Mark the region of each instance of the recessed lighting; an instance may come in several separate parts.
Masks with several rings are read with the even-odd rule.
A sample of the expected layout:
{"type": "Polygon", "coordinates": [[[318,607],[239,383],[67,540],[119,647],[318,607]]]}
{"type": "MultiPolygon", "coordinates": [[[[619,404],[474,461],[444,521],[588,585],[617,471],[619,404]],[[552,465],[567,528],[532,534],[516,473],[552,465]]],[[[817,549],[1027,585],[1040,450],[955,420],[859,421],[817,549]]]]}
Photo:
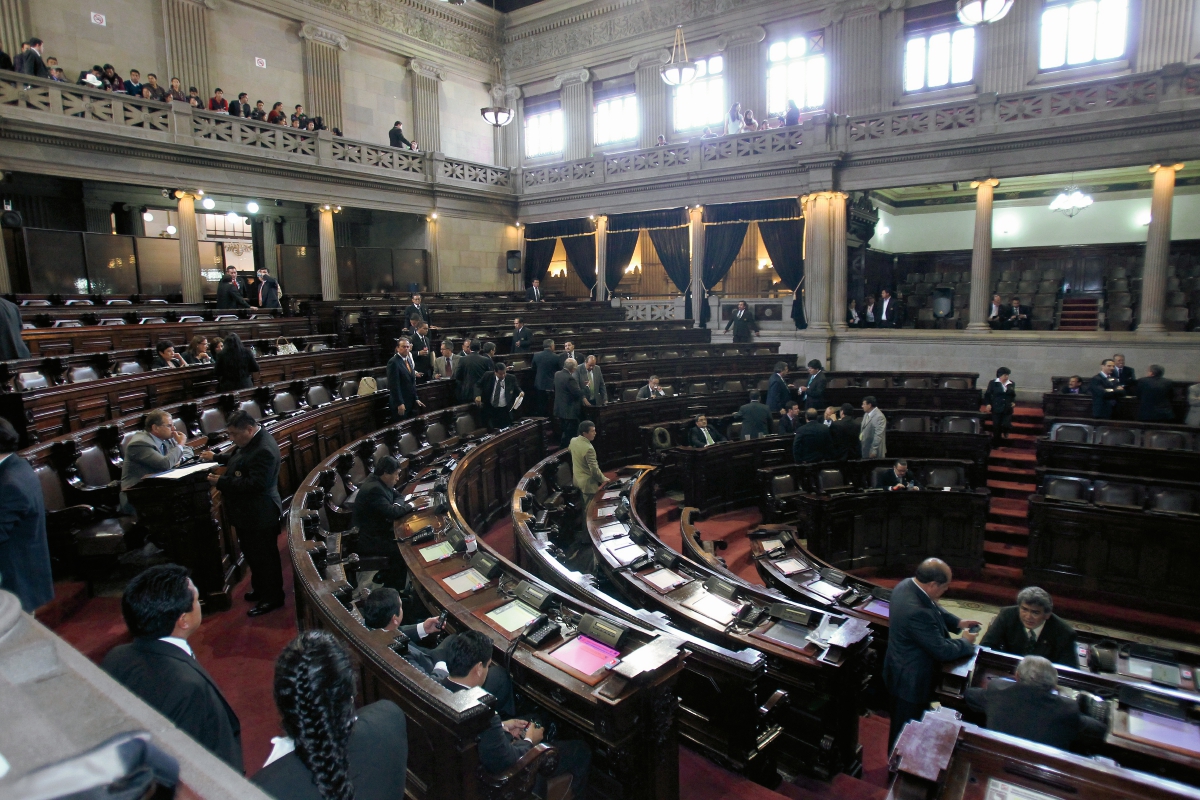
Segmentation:
{"type": "Polygon", "coordinates": [[[259,212],[259,205],[255,201],[251,201],[246,204],[246,208],[249,213],[253,214],[259,212]]]}
{"type": "Polygon", "coordinates": [[[204,198],[202,201],[203,208],[210,210],[216,207],[215,201],[211,198],[204,198]]]}

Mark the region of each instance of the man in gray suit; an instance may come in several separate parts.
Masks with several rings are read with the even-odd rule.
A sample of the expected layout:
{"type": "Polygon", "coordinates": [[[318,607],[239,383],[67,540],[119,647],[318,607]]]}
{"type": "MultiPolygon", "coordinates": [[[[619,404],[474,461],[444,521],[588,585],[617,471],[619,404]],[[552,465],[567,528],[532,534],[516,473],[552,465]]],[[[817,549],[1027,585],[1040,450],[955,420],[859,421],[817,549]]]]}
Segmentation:
{"type": "Polygon", "coordinates": [[[576,374],[577,362],[573,359],[567,359],[563,367],[554,377],[554,416],[559,419],[561,430],[560,448],[565,449],[576,435],[582,414],[582,402],[584,394],[576,374]]]}
{"type": "Polygon", "coordinates": [[[595,355],[588,355],[585,361],[583,369],[579,371],[578,375],[584,394],[584,401],[591,406],[602,406],[607,404],[607,394],[603,376],[595,355]]]}
{"type": "Polygon", "coordinates": [[[442,340],[440,347],[440,355],[433,359],[433,376],[437,378],[452,378],[461,356],[453,352],[453,346],[449,340],[442,340]]]}
{"type": "Polygon", "coordinates": [[[860,430],[861,452],[862,458],[886,458],[886,418],[876,405],[876,397],[867,395],[862,402],[862,408],[864,412],[860,430]]]}
{"type": "Polygon", "coordinates": [[[172,469],[185,459],[193,456],[193,450],[184,444],[186,437],[184,433],[175,430],[170,414],[161,410],[152,410],[146,416],[143,430],[132,435],[126,444],[121,479],[120,509],[122,513],[137,517],[136,510],[129,501],[126,492],[137,484],[143,477],[172,469]]]}

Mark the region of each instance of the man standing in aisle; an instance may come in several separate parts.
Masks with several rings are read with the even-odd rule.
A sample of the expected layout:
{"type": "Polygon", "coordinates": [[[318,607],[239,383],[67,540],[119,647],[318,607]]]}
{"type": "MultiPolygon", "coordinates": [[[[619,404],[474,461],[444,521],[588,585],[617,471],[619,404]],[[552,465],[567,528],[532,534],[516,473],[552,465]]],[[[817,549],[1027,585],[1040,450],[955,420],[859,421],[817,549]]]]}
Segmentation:
{"type": "Polygon", "coordinates": [[[553,393],[555,389],[555,376],[561,367],[559,357],[554,351],[555,344],[552,339],[544,339],[543,344],[543,350],[535,355],[532,360],[534,372],[535,389],[538,401],[535,412],[548,417],[553,409],[553,393]]]}
{"type": "Polygon", "coordinates": [[[261,309],[281,309],[279,282],[272,278],[266,268],[260,268],[257,273],[259,281],[257,296],[257,307],[261,309]]]}
{"type": "Polygon", "coordinates": [[[569,445],[572,461],[573,483],[581,491],[583,506],[587,505],[606,479],[599,467],[595,449],[592,443],[598,433],[593,421],[585,420],[578,425],[578,435],[571,439],[569,445]]]}
{"type": "Polygon", "coordinates": [[[862,407],[864,414],[860,427],[861,457],[865,459],[886,458],[886,418],[878,408],[875,396],[866,396],[862,402],[862,407]]]}
{"type": "Polygon", "coordinates": [[[412,345],[408,337],[400,337],[397,343],[395,354],[387,363],[387,371],[389,398],[389,409],[393,420],[406,419],[416,415],[418,407],[424,407],[416,393],[416,383],[421,374],[417,370],[411,353],[412,345]]]}
{"type": "Polygon", "coordinates": [[[531,285],[527,290],[526,295],[527,302],[542,302],[544,297],[540,288],[540,280],[534,279],[531,285]]]}
{"type": "Polygon", "coordinates": [[[576,374],[578,363],[573,359],[568,359],[561,370],[554,375],[554,415],[559,421],[561,427],[560,448],[568,448],[571,439],[575,438],[582,413],[583,392],[576,374]]]}

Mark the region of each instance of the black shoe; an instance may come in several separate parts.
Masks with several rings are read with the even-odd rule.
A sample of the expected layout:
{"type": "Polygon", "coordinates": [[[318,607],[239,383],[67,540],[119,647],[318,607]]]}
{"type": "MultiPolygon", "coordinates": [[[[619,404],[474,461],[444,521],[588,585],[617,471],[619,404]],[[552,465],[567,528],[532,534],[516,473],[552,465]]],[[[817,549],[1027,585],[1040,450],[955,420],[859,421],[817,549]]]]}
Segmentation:
{"type": "Polygon", "coordinates": [[[270,612],[283,607],[284,603],[282,600],[272,602],[263,601],[256,605],[247,612],[247,616],[252,617],[256,617],[270,612]]]}
{"type": "Polygon", "coordinates": [[[251,591],[245,594],[243,598],[246,602],[257,602],[259,599],[258,593],[251,591]]]}

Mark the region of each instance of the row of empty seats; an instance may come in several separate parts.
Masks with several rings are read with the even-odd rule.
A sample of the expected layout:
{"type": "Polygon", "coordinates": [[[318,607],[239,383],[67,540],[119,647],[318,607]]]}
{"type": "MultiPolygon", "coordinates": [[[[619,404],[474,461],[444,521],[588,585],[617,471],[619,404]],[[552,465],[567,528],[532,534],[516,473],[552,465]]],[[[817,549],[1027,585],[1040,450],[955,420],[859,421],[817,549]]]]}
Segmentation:
{"type": "Polygon", "coordinates": [[[1175,514],[1196,514],[1200,509],[1200,493],[1179,488],[1162,487],[1102,479],[1093,480],[1074,476],[1047,475],[1043,482],[1043,494],[1046,499],[1061,502],[1077,503],[1139,511],[1153,511],[1175,514]]]}
{"type": "MultiPolygon", "coordinates": [[[[859,485],[856,479],[846,477],[840,468],[821,469],[817,472],[815,489],[822,494],[883,489],[891,485],[893,467],[875,467],[871,472],[866,485],[859,485]]],[[[963,468],[951,466],[934,466],[914,469],[914,478],[919,486],[935,490],[969,488],[963,468]]],[[[792,474],[776,474],[771,479],[771,496],[777,500],[784,498],[791,494],[803,493],[805,488],[798,488],[792,474]]]]}
{"type": "Polygon", "coordinates": [[[1091,425],[1085,423],[1063,422],[1054,424],[1051,428],[1049,436],[1051,441],[1069,443],[1114,446],[1141,447],[1160,450],[1177,450],[1200,451],[1200,435],[1180,430],[1162,430],[1124,426],[1091,425]]]}

